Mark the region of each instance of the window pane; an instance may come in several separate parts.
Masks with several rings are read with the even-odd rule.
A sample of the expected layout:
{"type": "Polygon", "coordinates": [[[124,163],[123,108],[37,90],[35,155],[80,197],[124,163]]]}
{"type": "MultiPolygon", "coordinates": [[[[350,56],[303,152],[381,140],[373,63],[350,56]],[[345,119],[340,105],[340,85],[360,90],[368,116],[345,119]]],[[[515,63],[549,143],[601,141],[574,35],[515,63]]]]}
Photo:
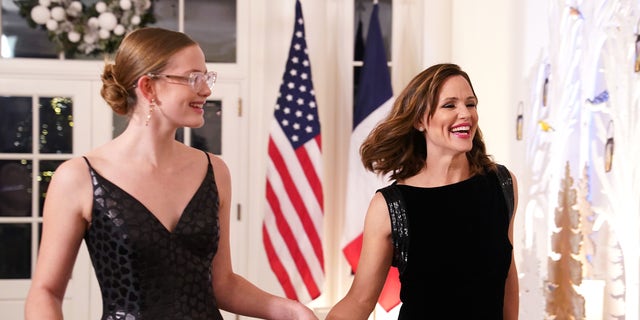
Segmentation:
{"type": "Polygon", "coordinates": [[[18,217],[16,216],[26,217],[31,216],[32,208],[32,165],[31,161],[9,160],[0,160],[0,216],[9,217],[18,217]]]}
{"type": "Polygon", "coordinates": [[[205,54],[206,62],[225,63],[236,63],[237,36],[236,5],[236,0],[190,0],[185,4],[184,31],[200,44],[205,54]]]}
{"type": "Polygon", "coordinates": [[[72,130],[73,124],[72,107],[73,103],[71,98],[61,97],[56,97],[52,98],[39,98],[40,112],[40,153],[72,153],[72,130]]]}
{"type": "MultiPolygon", "coordinates": [[[[184,31],[200,43],[206,55],[207,62],[236,63],[237,37],[236,0],[184,0],[184,31]]],[[[3,58],[19,57],[24,58],[51,58],[55,59],[59,57],[54,43],[49,39],[48,32],[44,27],[33,28],[28,24],[27,20],[20,15],[18,6],[12,1],[2,1],[2,35],[1,39],[2,45],[1,53],[3,58]]],[[[179,0],[154,0],[152,6],[156,22],[148,25],[179,31],[179,0]]],[[[69,56],[65,59],[100,60],[104,59],[101,55],[90,56],[79,54],[69,56]]],[[[92,7],[98,0],[83,0],[84,7],[92,7]]]]}
{"type": "Polygon", "coordinates": [[[0,279],[29,279],[31,272],[31,224],[0,224],[0,279]]]}
{"type": "Polygon", "coordinates": [[[20,16],[18,7],[11,1],[2,1],[2,36],[1,40],[2,48],[1,50],[3,58],[21,57],[26,58],[58,58],[54,45],[49,41],[47,31],[43,29],[36,29],[32,28],[28,25],[27,20],[20,16]]]}
{"type": "Polygon", "coordinates": [[[199,128],[195,128],[191,130],[191,144],[193,147],[219,155],[221,154],[221,134],[222,130],[221,113],[221,101],[207,101],[204,107],[204,114],[205,124],[199,128]]]}
{"type": "MultiPolygon", "coordinates": [[[[45,27],[32,28],[28,23],[26,19],[19,14],[19,9],[13,1],[2,1],[2,58],[42,58],[57,59],[61,56],[57,52],[55,44],[49,38],[48,32],[45,27]]],[[[69,59],[94,60],[102,60],[103,56],[89,56],[81,54],[77,54],[72,57],[65,57],[69,59]]],[[[96,0],[83,0],[84,6],[89,6],[98,1],[96,0]]]]}
{"type": "Polygon", "coordinates": [[[113,116],[113,120],[112,137],[114,138],[118,136],[125,130],[128,123],[128,117],[126,116],[119,115],[114,112],[112,118],[113,116]]]}
{"type": "Polygon", "coordinates": [[[0,96],[0,152],[5,153],[31,153],[33,144],[32,125],[32,97],[4,97],[0,96]]]}
{"type": "Polygon", "coordinates": [[[185,129],[183,128],[178,128],[176,132],[175,139],[183,143],[185,142],[184,137],[184,133],[185,129]]]}
{"type": "MultiPolygon", "coordinates": [[[[176,31],[180,30],[178,26],[179,10],[179,0],[154,0],[153,5],[154,15],[156,19],[156,23],[153,24],[154,27],[159,27],[176,31]]],[[[190,2],[190,0],[185,0],[185,2],[190,2]]]]}
{"type": "MultiPolygon", "coordinates": [[[[385,48],[387,60],[391,61],[392,25],[392,0],[378,0],[379,11],[378,9],[380,26],[385,48]]],[[[373,1],[365,0],[356,0],[355,4],[354,31],[355,36],[358,27],[358,23],[362,20],[362,33],[366,44],[366,39],[368,32],[369,22],[373,7],[373,1]]]]}
{"type": "Polygon", "coordinates": [[[45,160],[40,162],[40,172],[38,177],[39,189],[40,194],[39,197],[39,216],[42,216],[43,207],[45,198],[48,190],[48,187],[55,171],[59,165],[64,161],[61,160],[45,160]]]}

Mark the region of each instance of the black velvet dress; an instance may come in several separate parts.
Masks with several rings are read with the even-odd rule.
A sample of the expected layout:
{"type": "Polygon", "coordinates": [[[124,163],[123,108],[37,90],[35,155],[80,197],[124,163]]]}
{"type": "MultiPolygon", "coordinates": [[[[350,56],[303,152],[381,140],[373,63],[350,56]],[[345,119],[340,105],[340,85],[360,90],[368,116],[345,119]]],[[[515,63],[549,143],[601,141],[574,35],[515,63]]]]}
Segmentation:
{"type": "Polygon", "coordinates": [[[92,179],[94,198],[91,225],[84,236],[101,291],[103,303],[102,320],[124,319],[128,320],[187,319],[222,319],[213,294],[211,278],[212,261],[218,247],[219,235],[218,207],[219,203],[217,187],[213,175],[213,169],[209,159],[207,174],[187,206],[173,232],[168,231],[145,206],[129,194],[96,172],[86,158],[92,179]]]}
{"type": "Polygon", "coordinates": [[[464,181],[442,187],[426,188],[398,185],[398,190],[405,202],[406,210],[391,210],[392,234],[395,239],[408,234],[408,240],[396,245],[393,266],[399,266],[401,286],[400,296],[402,303],[398,319],[480,319],[485,320],[502,319],[505,282],[510,266],[513,247],[508,238],[509,218],[506,201],[495,173],[491,172],[485,175],[476,175],[464,181]],[[407,229],[397,226],[400,220],[407,229]],[[404,247],[404,254],[399,252],[404,247]]]}

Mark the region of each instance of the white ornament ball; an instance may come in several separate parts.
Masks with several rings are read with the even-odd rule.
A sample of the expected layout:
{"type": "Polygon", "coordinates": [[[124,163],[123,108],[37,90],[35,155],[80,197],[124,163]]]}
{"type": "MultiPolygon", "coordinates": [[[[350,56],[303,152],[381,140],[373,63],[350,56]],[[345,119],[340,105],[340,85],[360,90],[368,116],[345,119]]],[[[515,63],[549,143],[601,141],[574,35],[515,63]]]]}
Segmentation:
{"type": "Polygon", "coordinates": [[[67,9],[67,14],[68,14],[75,17],[79,15],[82,11],[82,3],[79,1],[74,1],[70,3],[68,8],[67,9]]]}
{"type": "Polygon", "coordinates": [[[51,3],[51,1],[49,0],[39,0],[39,2],[38,3],[43,6],[48,7],[51,3]]]}
{"type": "Polygon", "coordinates": [[[121,9],[127,11],[125,10],[130,10],[132,6],[132,4],[130,0],[120,0],[119,5],[121,9]]]}
{"type": "Polygon", "coordinates": [[[100,14],[98,18],[99,20],[99,25],[101,29],[105,29],[108,31],[110,31],[114,29],[118,23],[116,16],[113,13],[109,12],[105,12],[100,14]]]}
{"type": "Polygon", "coordinates": [[[124,26],[120,24],[114,28],[113,33],[118,36],[120,36],[124,34],[126,30],[124,26]]]}
{"type": "Polygon", "coordinates": [[[141,19],[140,16],[136,15],[134,15],[131,19],[131,21],[130,21],[132,25],[139,25],[141,23],[141,19]]]}
{"type": "Polygon", "coordinates": [[[110,38],[111,34],[110,30],[102,29],[102,27],[99,31],[99,35],[100,39],[106,39],[110,38]]]}
{"type": "Polygon", "coordinates": [[[95,33],[88,33],[83,36],[83,41],[86,43],[91,44],[95,43],[98,39],[97,38],[97,34],[95,33]]]}
{"type": "Polygon", "coordinates": [[[58,21],[62,21],[66,19],[66,13],[64,9],[60,6],[56,6],[51,9],[51,16],[54,20],[58,21]]]}
{"type": "Polygon", "coordinates": [[[80,34],[76,31],[70,31],[67,36],[69,41],[73,43],[77,43],[80,39],[80,34]]]}
{"type": "Polygon", "coordinates": [[[32,20],[36,23],[40,25],[46,24],[50,17],[50,12],[48,8],[44,6],[40,5],[33,7],[30,13],[32,20]]]}
{"type": "Polygon", "coordinates": [[[95,4],[95,8],[98,13],[102,13],[106,11],[107,7],[107,6],[104,2],[100,1],[95,4]]]}
{"type": "Polygon", "coordinates": [[[46,28],[50,31],[55,31],[58,27],[58,22],[53,19],[51,19],[46,22],[46,28]]]}
{"type": "Polygon", "coordinates": [[[98,29],[99,25],[99,19],[96,17],[92,17],[88,19],[87,24],[91,29],[98,29]]]}

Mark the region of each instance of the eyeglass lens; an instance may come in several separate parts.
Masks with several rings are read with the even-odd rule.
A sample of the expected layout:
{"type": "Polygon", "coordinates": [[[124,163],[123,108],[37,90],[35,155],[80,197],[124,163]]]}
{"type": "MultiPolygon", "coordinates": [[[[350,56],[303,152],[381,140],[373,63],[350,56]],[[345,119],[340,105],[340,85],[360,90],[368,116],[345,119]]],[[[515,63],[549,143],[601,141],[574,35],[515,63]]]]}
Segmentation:
{"type": "Polygon", "coordinates": [[[191,73],[190,77],[189,78],[191,86],[195,89],[199,87],[202,83],[206,83],[207,87],[211,90],[213,89],[216,79],[217,75],[215,72],[211,71],[212,72],[202,73],[191,73]]]}

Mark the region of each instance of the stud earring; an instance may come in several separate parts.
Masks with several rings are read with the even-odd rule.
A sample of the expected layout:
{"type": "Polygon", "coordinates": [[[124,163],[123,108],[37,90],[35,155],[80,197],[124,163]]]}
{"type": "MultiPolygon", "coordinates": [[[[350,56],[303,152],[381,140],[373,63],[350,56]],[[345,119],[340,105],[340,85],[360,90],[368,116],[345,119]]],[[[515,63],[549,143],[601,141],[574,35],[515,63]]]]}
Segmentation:
{"type": "Polygon", "coordinates": [[[156,105],[155,104],[155,99],[151,99],[149,106],[149,111],[147,114],[147,116],[145,122],[145,126],[148,126],[149,122],[151,118],[151,116],[154,110],[156,105]]]}

